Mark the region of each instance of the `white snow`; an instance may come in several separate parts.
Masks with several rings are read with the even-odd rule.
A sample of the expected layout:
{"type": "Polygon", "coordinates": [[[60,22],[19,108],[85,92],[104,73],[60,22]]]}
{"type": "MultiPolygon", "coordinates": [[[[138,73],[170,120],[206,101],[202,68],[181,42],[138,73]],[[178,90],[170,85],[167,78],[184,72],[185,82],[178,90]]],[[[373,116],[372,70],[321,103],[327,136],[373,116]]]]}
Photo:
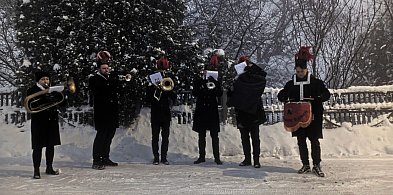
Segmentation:
{"type": "Polygon", "coordinates": [[[53,70],[56,71],[61,69],[61,65],[59,64],[54,64],[53,66],[53,70]]]}
{"type": "MultiPolygon", "coordinates": [[[[340,128],[324,130],[324,137],[321,141],[322,155],[322,166],[328,177],[320,178],[312,174],[299,175],[295,172],[301,165],[298,155],[297,140],[284,130],[282,123],[269,126],[260,126],[262,168],[239,167],[238,163],[242,160],[242,150],[239,131],[232,125],[222,125],[220,135],[220,151],[225,165],[220,166],[213,164],[210,135],[207,135],[207,162],[201,165],[192,165],[198,155],[197,142],[197,134],[191,130],[191,124],[177,124],[177,119],[172,120],[168,158],[172,165],[151,165],[152,156],[151,147],[150,109],[142,109],[140,116],[132,127],[118,129],[112,144],[111,159],[120,163],[119,167],[109,167],[103,171],[91,170],[91,160],[92,146],[95,133],[93,127],[83,126],[72,127],[67,125],[60,129],[62,145],[56,147],[54,164],[55,168],[60,168],[62,172],[59,176],[46,176],[44,154],[41,169],[42,180],[31,180],[32,172],[30,129],[30,121],[20,128],[0,122],[0,194],[185,194],[297,194],[390,194],[393,188],[393,125],[387,120],[382,126],[372,127],[365,125],[352,126],[351,124],[345,124],[340,128]]],[[[0,118],[4,118],[0,110],[0,118]]],[[[185,110],[179,106],[178,110],[185,110]]]]}
{"type": "Polygon", "coordinates": [[[22,65],[23,66],[27,67],[31,66],[31,62],[27,59],[24,59],[22,65]]]}

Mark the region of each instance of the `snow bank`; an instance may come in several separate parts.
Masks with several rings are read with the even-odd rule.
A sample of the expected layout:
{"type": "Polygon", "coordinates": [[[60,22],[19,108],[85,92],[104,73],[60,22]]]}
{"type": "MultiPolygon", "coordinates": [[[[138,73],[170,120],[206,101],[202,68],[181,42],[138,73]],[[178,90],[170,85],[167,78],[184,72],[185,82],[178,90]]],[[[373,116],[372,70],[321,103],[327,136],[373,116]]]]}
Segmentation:
{"type": "MultiPolygon", "coordinates": [[[[344,124],[344,127],[324,130],[324,139],[321,140],[322,154],[325,157],[343,157],[363,155],[372,156],[376,156],[393,155],[393,126],[387,119],[381,127],[371,127],[367,125],[351,126],[351,124],[344,124]]],[[[142,109],[141,113],[136,123],[131,127],[126,129],[121,128],[117,130],[112,146],[112,158],[117,161],[124,162],[150,162],[152,158],[151,146],[150,109],[142,109]]],[[[62,145],[56,148],[56,159],[61,160],[77,162],[91,162],[91,157],[93,140],[95,136],[95,132],[93,128],[88,126],[79,126],[75,128],[70,126],[64,126],[61,130],[61,135],[62,145]]],[[[17,163],[11,159],[23,159],[27,163],[31,163],[30,121],[24,126],[20,128],[13,125],[7,125],[2,121],[0,124],[0,163],[17,163]]],[[[292,138],[290,133],[285,131],[282,123],[269,126],[260,126],[261,152],[261,157],[290,158],[298,158],[298,150],[296,142],[296,138],[292,138]]],[[[197,133],[191,130],[191,124],[179,124],[174,120],[171,125],[169,153],[168,158],[173,161],[195,158],[198,156],[197,140],[197,133]]],[[[220,139],[220,147],[221,155],[226,156],[235,156],[242,155],[242,150],[239,131],[233,126],[228,124],[221,126],[220,139]]],[[[209,135],[207,135],[207,157],[212,158],[211,140],[209,135]]]]}

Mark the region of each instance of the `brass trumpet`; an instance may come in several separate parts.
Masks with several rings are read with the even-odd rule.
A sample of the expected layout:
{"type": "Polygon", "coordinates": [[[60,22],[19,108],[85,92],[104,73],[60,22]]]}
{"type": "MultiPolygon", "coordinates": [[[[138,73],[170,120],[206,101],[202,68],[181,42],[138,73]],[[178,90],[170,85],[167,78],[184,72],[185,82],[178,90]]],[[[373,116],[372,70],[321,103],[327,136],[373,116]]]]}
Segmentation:
{"type": "Polygon", "coordinates": [[[214,89],[216,86],[214,82],[207,82],[206,85],[208,89],[214,89]]]}
{"type": "Polygon", "coordinates": [[[173,90],[174,84],[173,80],[169,77],[165,77],[167,78],[162,79],[160,83],[161,84],[159,84],[162,89],[163,90],[165,91],[169,91],[173,90]]]}
{"type": "Polygon", "coordinates": [[[119,80],[122,81],[128,81],[126,82],[131,81],[132,77],[132,75],[131,74],[127,74],[125,75],[118,75],[119,80]]]}
{"type": "Polygon", "coordinates": [[[157,86],[159,89],[159,93],[157,96],[157,88],[154,94],[154,97],[159,101],[161,97],[162,93],[162,91],[169,91],[173,90],[174,86],[174,81],[169,77],[165,77],[167,78],[163,78],[157,86]]]}
{"type": "Polygon", "coordinates": [[[55,106],[63,102],[64,100],[64,94],[62,93],[65,89],[69,91],[71,93],[75,93],[76,91],[76,86],[74,81],[71,77],[66,83],[66,87],[59,85],[61,86],[55,86],[35,93],[28,96],[24,99],[24,106],[27,112],[30,113],[37,113],[45,110],[55,106]],[[61,91],[60,93],[52,94],[51,93],[55,91],[61,91]]]}

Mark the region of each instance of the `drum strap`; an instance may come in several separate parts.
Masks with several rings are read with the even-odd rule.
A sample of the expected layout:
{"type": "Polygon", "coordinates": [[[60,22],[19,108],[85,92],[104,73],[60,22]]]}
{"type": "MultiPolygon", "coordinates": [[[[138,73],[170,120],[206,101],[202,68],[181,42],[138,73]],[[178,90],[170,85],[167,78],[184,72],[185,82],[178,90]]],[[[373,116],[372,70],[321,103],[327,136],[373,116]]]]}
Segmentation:
{"type": "Polygon", "coordinates": [[[302,81],[298,82],[297,79],[296,75],[293,76],[294,85],[300,85],[300,100],[303,100],[304,98],[304,85],[310,84],[310,74],[307,75],[307,79],[306,81],[302,81]]]}

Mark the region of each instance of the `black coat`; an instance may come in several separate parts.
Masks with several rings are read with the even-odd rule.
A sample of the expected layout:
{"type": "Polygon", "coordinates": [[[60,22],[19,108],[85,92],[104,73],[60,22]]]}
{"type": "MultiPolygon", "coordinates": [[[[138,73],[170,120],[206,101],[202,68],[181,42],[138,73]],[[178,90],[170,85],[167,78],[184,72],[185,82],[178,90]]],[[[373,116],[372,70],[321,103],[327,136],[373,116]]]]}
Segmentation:
{"type": "MultiPolygon", "coordinates": [[[[310,84],[304,85],[304,98],[311,98],[315,99],[311,101],[313,117],[313,119],[311,123],[308,127],[304,128],[300,128],[296,131],[292,133],[292,136],[305,135],[310,138],[323,138],[322,130],[323,114],[324,109],[322,103],[323,102],[329,100],[330,96],[330,93],[323,82],[323,81],[316,78],[311,75],[310,78],[310,84]]],[[[294,80],[292,79],[286,83],[285,87],[279,92],[278,97],[279,101],[284,102],[289,100],[294,101],[300,101],[300,85],[294,85],[294,80]]],[[[304,79],[297,79],[297,81],[306,81],[307,77],[304,79]]]]}
{"type": "Polygon", "coordinates": [[[169,123],[171,120],[171,107],[174,103],[175,102],[177,97],[173,90],[169,91],[164,91],[158,88],[155,85],[147,86],[146,99],[147,104],[150,104],[151,110],[151,123],[169,123]],[[157,98],[154,97],[156,96],[157,98]]]}
{"type": "MultiPolygon", "coordinates": [[[[53,107],[46,110],[36,113],[31,113],[31,129],[32,149],[39,149],[45,147],[52,146],[61,144],[60,137],[58,119],[58,114],[57,107],[53,107]]],[[[27,90],[27,96],[28,96],[42,90],[36,84],[27,90]]],[[[46,102],[50,95],[61,96],[60,92],[52,92],[51,94],[47,94],[42,97],[43,102],[46,102]]],[[[61,106],[66,104],[62,103],[61,106]]]]}
{"type": "Polygon", "coordinates": [[[107,129],[114,129],[119,127],[119,114],[118,101],[119,81],[117,77],[110,75],[106,80],[102,75],[96,74],[89,78],[89,87],[92,93],[92,99],[94,107],[94,124],[96,130],[107,129]]]}
{"type": "Polygon", "coordinates": [[[222,96],[223,92],[220,83],[213,79],[211,80],[215,85],[215,89],[208,89],[206,84],[208,80],[198,79],[194,81],[192,94],[197,98],[195,111],[193,119],[193,130],[197,132],[207,130],[220,132],[220,124],[218,110],[218,105],[217,98],[222,96]]]}
{"type": "Polygon", "coordinates": [[[235,81],[233,87],[233,91],[228,91],[228,99],[227,105],[231,107],[235,107],[237,124],[238,128],[243,128],[262,124],[266,122],[266,118],[262,102],[261,97],[264,91],[266,84],[266,72],[264,71],[256,65],[245,68],[245,72],[238,77],[235,81]]]}

